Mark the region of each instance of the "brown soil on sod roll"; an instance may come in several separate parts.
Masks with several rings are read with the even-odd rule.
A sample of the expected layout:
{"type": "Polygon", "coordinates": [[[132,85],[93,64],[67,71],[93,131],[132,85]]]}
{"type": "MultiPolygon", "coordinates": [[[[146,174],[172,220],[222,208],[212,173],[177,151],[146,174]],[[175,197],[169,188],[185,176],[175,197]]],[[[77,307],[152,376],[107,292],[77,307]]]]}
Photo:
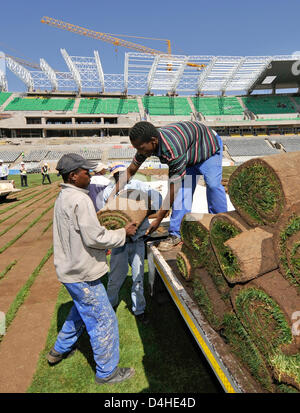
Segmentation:
{"type": "Polygon", "coordinates": [[[112,200],[108,201],[104,208],[97,212],[97,214],[100,224],[110,229],[118,229],[123,227],[130,222],[136,222],[138,227],[149,213],[148,204],[148,199],[149,198],[145,199],[145,194],[135,190],[135,199],[130,198],[132,192],[127,191],[123,191],[112,200]]]}
{"type": "Polygon", "coordinates": [[[226,303],[225,303],[213,282],[211,277],[205,269],[193,269],[192,282],[193,294],[197,303],[202,310],[208,321],[211,326],[216,330],[220,330],[223,325],[223,318],[226,313],[232,312],[232,307],[226,303]]]}
{"type": "Polygon", "coordinates": [[[233,279],[232,277],[227,281],[234,282],[245,282],[278,268],[273,247],[273,233],[258,227],[250,230],[245,231],[226,241],[224,245],[229,248],[233,255],[236,257],[240,271],[233,279]]]}
{"type": "Polygon", "coordinates": [[[229,212],[216,214],[212,219],[210,223],[210,240],[215,254],[222,272],[229,282],[233,282],[237,274],[241,272],[238,266],[236,258],[232,255],[228,247],[224,245],[226,241],[238,235],[238,234],[251,228],[236,211],[231,211],[229,212]]]}
{"type": "MultiPolygon", "coordinates": [[[[291,338],[290,343],[281,344],[280,347],[284,354],[291,355],[299,353],[300,349],[300,335],[296,335],[292,334],[293,322],[293,316],[296,311],[299,311],[300,305],[300,296],[295,288],[288,283],[277,269],[271,272],[263,275],[251,281],[243,286],[236,286],[231,291],[232,303],[239,317],[239,313],[236,306],[236,296],[243,290],[247,290],[251,289],[263,291],[266,294],[279,306],[280,310],[284,315],[285,321],[291,331],[291,338]]],[[[265,326],[267,326],[268,330],[262,330],[262,334],[265,336],[267,345],[268,346],[274,332],[275,325],[272,321],[270,313],[270,320],[263,319],[265,326]],[[268,339],[268,333],[270,336],[268,339]]],[[[259,307],[256,311],[256,316],[259,315],[259,307]]],[[[245,313],[242,317],[248,318],[245,313]]],[[[241,321],[244,325],[244,321],[242,318],[241,321]]],[[[256,330],[253,334],[258,334],[256,330]]],[[[264,326],[262,322],[260,326],[264,326]]],[[[247,329],[246,324],[245,327],[247,329]]]]}
{"type": "Polygon", "coordinates": [[[297,202],[285,211],[283,213],[279,220],[274,233],[273,242],[276,258],[282,275],[293,285],[295,285],[300,293],[300,202],[297,202]]]}
{"type": "Polygon", "coordinates": [[[264,225],[270,225],[275,226],[279,217],[292,204],[299,201],[300,197],[300,175],[299,171],[300,159],[300,152],[292,152],[290,153],[279,154],[253,159],[248,161],[239,166],[230,177],[228,187],[229,194],[231,201],[235,208],[250,226],[264,225]]]}
{"type": "Polygon", "coordinates": [[[177,253],[176,257],[176,261],[177,267],[181,275],[186,281],[190,281],[191,280],[192,272],[192,266],[188,257],[183,251],[181,251],[177,253]]]}

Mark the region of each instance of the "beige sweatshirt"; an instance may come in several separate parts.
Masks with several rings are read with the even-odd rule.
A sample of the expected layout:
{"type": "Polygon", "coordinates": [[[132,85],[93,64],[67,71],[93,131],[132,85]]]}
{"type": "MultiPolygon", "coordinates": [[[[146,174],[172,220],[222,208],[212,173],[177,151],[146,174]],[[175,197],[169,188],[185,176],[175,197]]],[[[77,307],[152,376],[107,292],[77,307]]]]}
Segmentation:
{"type": "Polygon", "coordinates": [[[93,281],[107,273],[108,269],[106,258],[105,249],[119,247],[124,245],[126,238],[126,232],[124,228],[117,230],[108,230],[99,224],[94,206],[88,194],[88,190],[78,188],[70,184],[61,184],[61,190],[55,203],[53,225],[54,264],[59,281],[63,283],[71,283],[87,281],[93,281]]]}

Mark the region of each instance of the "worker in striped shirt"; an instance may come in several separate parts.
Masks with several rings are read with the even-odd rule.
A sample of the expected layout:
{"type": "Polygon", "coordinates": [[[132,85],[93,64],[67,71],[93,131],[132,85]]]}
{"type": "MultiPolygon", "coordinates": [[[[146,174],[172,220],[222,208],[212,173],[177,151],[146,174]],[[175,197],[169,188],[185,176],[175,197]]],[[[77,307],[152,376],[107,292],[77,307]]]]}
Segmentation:
{"type": "Polygon", "coordinates": [[[225,190],[221,183],[222,177],[222,160],[223,146],[221,138],[212,129],[197,121],[184,121],[157,128],[149,122],[142,121],[135,124],[129,133],[130,141],[137,152],[127,170],[127,174],[115,189],[115,194],[122,188],[137,171],[148,156],[158,156],[162,164],[167,164],[169,168],[169,188],[168,193],[160,209],[157,214],[157,218],[151,223],[145,235],[151,234],[157,228],[172,206],[172,213],[170,218],[169,237],[160,243],[158,248],[162,251],[167,251],[181,242],[180,233],[180,226],[183,216],[191,211],[194,192],[200,175],[203,175],[206,185],[208,212],[213,214],[227,211],[227,202],[225,190]]]}

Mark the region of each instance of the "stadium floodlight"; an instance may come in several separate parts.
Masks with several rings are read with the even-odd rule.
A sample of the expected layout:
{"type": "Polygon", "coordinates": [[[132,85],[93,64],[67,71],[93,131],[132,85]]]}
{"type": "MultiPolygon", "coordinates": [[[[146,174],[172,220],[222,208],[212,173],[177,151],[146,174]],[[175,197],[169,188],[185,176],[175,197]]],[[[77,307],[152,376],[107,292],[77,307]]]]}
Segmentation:
{"type": "Polygon", "coordinates": [[[20,64],[10,57],[6,57],[6,64],[9,69],[22,81],[24,82],[28,89],[28,91],[33,91],[34,87],[34,82],[30,71],[28,70],[20,64]]]}
{"type": "Polygon", "coordinates": [[[72,74],[74,80],[76,84],[78,89],[78,93],[80,94],[82,89],[81,79],[80,74],[78,70],[73,62],[71,58],[65,49],[60,49],[62,55],[69,69],[72,74]]]}

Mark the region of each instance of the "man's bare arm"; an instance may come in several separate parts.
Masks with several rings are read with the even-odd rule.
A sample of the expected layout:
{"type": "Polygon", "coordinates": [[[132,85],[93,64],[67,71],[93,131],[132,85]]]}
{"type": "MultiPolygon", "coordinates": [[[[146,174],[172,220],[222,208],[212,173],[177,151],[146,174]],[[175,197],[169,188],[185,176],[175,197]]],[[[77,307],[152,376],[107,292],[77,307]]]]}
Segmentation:
{"type": "Polygon", "coordinates": [[[163,201],[162,205],[160,209],[157,213],[157,218],[151,223],[146,232],[145,235],[148,235],[155,231],[159,226],[164,217],[166,216],[169,210],[172,206],[173,204],[178,191],[181,185],[181,180],[176,180],[175,182],[171,182],[170,185],[167,195],[163,201]]]}

